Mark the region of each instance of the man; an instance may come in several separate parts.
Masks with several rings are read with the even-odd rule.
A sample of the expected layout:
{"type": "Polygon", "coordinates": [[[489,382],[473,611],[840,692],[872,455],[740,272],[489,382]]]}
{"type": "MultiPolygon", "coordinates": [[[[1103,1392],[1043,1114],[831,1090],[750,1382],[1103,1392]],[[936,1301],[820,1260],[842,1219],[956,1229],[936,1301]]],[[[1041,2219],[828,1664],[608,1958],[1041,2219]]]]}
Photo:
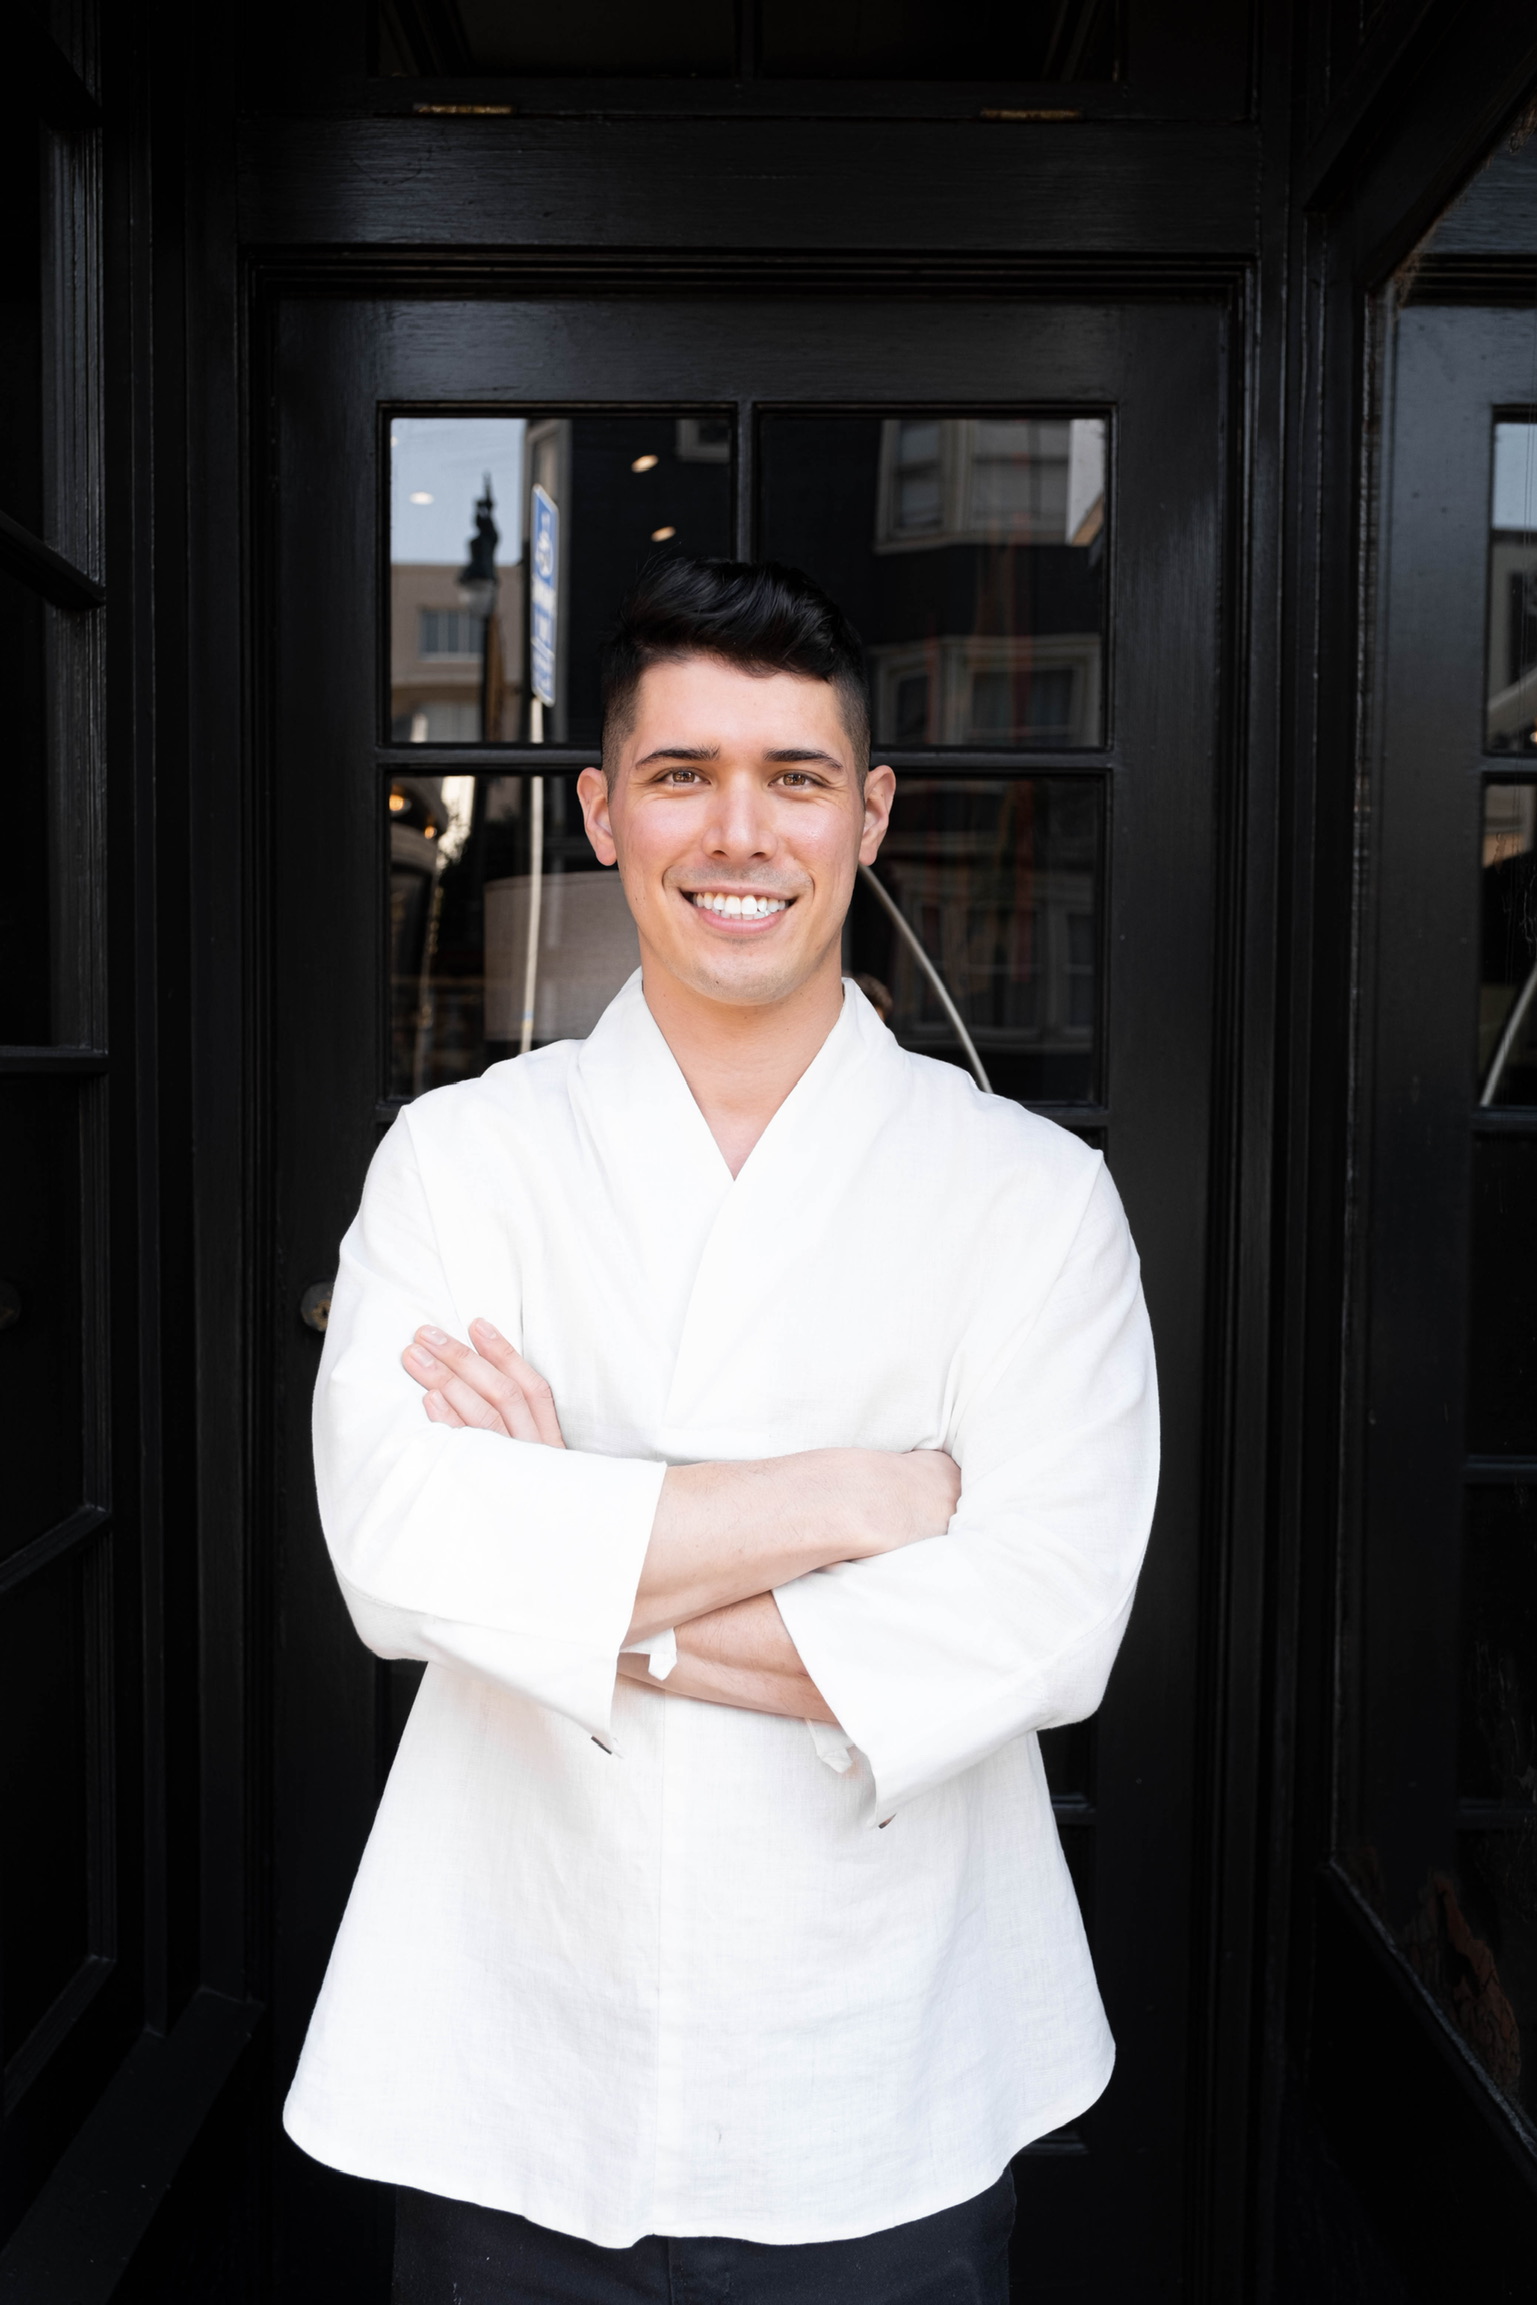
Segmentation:
{"type": "Polygon", "coordinates": [[[324,2162],[398,2186],[396,2295],[405,2305],[639,2299],[998,2305],[1006,2295],[1011,2156],[1099,2095],[1113,2058],[1033,1732],[1096,1707],[1130,1608],[1157,1479],[1154,1373],[1133,1248],[1100,1156],[949,1066],[904,1053],[841,971],[841,936],[858,864],[876,857],[893,802],[891,769],[870,766],[860,646],[836,608],[792,570],[673,560],[652,571],[626,609],[606,659],[603,764],[579,781],[592,846],[622,876],[643,963],[585,1043],[558,1044],[416,1101],[383,1142],[343,1253],[316,1399],[317,1480],[326,1535],[358,1630],[378,1653],[429,1662],[361,1868],[285,2115],[294,2139],[324,2162]]]}

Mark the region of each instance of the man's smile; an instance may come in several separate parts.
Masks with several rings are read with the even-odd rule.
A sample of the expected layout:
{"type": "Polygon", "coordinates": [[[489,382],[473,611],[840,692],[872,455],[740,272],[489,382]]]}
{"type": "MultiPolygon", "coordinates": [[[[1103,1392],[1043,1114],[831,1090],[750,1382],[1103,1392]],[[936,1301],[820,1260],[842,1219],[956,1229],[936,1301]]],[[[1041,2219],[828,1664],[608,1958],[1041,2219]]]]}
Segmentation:
{"type": "Polygon", "coordinates": [[[795,899],[751,891],[729,891],[721,889],[681,891],[693,908],[710,922],[711,926],[735,933],[758,931],[785,912],[795,899]]]}

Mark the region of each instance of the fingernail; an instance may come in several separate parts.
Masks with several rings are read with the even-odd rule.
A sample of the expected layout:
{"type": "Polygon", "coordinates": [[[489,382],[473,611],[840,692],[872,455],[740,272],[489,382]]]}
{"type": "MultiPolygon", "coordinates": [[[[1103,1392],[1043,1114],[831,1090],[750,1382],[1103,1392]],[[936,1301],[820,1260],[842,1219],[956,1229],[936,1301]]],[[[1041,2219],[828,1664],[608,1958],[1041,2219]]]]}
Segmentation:
{"type": "Polygon", "coordinates": [[[497,1342],[502,1342],[500,1333],[490,1321],[483,1316],[478,1316],[472,1325],[497,1342]]]}
{"type": "Polygon", "coordinates": [[[432,1356],[420,1348],[414,1345],[408,1349],[405,1358],[414,1367],[424,1372],[430,1371],[438,1366],[432,1356]]]}
{"type": "Polygon", "coordinates": [[[432,1344],[438,1346],[446,1345],[449,1341],[446,1333],[435,1327],[429,1326],[423,1326],[418,1333],[432,1344]]]}

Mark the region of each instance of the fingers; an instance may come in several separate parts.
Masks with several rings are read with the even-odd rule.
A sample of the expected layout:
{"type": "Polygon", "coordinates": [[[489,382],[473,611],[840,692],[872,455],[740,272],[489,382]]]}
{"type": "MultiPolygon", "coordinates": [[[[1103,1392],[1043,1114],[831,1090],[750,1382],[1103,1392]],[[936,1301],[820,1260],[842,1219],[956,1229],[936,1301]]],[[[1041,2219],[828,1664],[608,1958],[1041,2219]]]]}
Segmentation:
{"type": "Polygon", "coordinates": [[[517,1386],[534,1420],[537,1438],[546,1445],[565,1447],[551,1388],[547,1382],[485,1318],[478,1317],[470,1323],[470,1333],[480,1354],[517,1386]]]}
{"type": "Polygon", "coordinates": [[[424,1387],[426,1412],[434,1422],[495,1432],[506,1437],[564,1447],[550,1388],[489,1323],[477,1321],[472,1327],[480,1352],[430,1325],[421,1328],[401,1359],[409,1374],[424,1387]]]}
{"type": "Polygon", "coordinates": [[[452,1429],[462,1429],[464,1421],[439,1392],[428,1390],[423,1394],[423,1407],[429,1421],[442,1424],[452,1429]]]}
{"type": "Polygon", "coordinates": [[[464,1427],[492,1432],[506,1437],[533,1440],[538,1437],[531,1413],[515,1385],[466,1347],[435,1332],[423,1331],[401,1357],[409,1374],[456,1413],[456,1422],[464,1427]],[[443,1339],[437,1347],[419,1340],[432,1335],[443,1339]]]}

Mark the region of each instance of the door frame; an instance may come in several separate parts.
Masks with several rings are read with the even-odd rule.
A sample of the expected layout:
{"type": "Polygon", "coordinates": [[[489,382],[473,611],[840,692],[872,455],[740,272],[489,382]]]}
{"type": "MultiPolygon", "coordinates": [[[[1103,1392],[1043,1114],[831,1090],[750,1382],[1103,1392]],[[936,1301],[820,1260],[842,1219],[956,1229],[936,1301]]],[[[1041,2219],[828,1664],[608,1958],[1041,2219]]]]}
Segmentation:
{"type": "MultiPolygon", "coordinates": [[[[1212,729],[1214,822],[1201,829],[1212,839],[1211,881],[1213,917],[1200,933],[1210,935],[1204,973],[1209,1006],[1201,1029],[1211,1036],[1209,1073],[1212,1121],[1209,1137],[1212,1217],[1206,1237],[1210,1250],[1209,1283],[1194,1317],[1208,1323],[1206,1348],[1193,1359],[1211,1386],[1204,1411],[1192,1411],[1192,1427],[1202,1435],[1192,1464],[1189,1518],[1199,1553],[1199,1594],[1187,1602],[1196,1649],[1193,1698],[1210,1733],[1192,1741],[1192,1764],[1202,1773],[1193,1793],[1190,1827],[1195,1851],[1190,1880],[1188,2029],[1194,2045],[1189,2066],[1187,2183],[1179,2200],[1166,2203],[1166,2213],[1185,2228],[1184,2252],[1189,2265],[1200,2262],[1203,2238],[1214,2228],[1215,2194],[1233,2181],[1234,2162],[1247,2151],[1248,2137],[1225,2128],[1217,2138],[1213,2099],[1219,2089],[1229,2104],[1245,2102],[1249,2085],[1248,1974],[1253,1912],[1252,1852],[1253,1796],[1244,1774],[1258,1750],[1259,1620],[1252,1600],[1264,1576],[1253,1524],[1234,1520],[1231,1509],[1234,1463],[1217,1436],[1232,1432],[1225,1403],[1233,1360],[1247,1330],[1252,1344],[1253,1298],[1236,1303],[1231,1226],[1233,1193],[1244,1151],[1235,1128],[1232,1033],[1231,967],[1225,960],[1242,918],[1242,893],[1236,869],[1242,777],[1234,762],[1235,685],[1240,637],[1216,615],[1213,650],[1220,697],[1212,729]],[[1236,1602],[1243,1610],[1241,1629],[1250,1646],[1243,1658],[1221,1653],[1236,1602]],[[1243,1848],[1234,1854],[1233,1831],[1244,1837],[1243,1848]]],[[[476,385],[472,368],[462,368],[470,386],[449,397],[442,391],[446,356],[439,350],[446,321],[442,298],[398,297],[399,284],[370,265],[340,281],[334,268],[327,267],[321,300],[334,317],[321,321],[315,292],[322,282],[295,276],[291,260],[264,277],[252,408],[262,411],[262,428],[254,434],[257,503],[272,504],[279,447],[275,430],[286,358],[284,327],[347,329],[338,308],[353,306],[361,341],[382,307],[390,309],[392,353],[398,364],[400,342],[415,330],[433,349],[421,357],[438,365],[414,394],[399,387],[399,364],[391,368],[388,389],[365,375],[370,360],[360,351],[353,381],[366,406],[371,439],[374,403],[477,407],[518,404],[476,385]]],[[[1242,399],[1245,370],[1234,356],[1230,287],[1220,288],[1202,267],[1180,295],[1160,294],[1156,307],[1182,314],[1204,307],[1212,333],[1215,481],[1218,499],[1212,596],[1231,598],[1232,569],[1238,552],[1232,522],[1234,446],[1246,438],[1242,399]]],[[[614,296],[609,266],[575,268],[504,262],[497,267],[500,294],[464,300],[454,323],[494,340],[508,304],[556,304],[568,325],[573,305],[589,311],[596,305],[635,310],[635,272],[626,267],[624,304],[614,296]],[[524,295],[515,299],[507,291],[524,284],[524,295]]],[[[767,285],[758,266],[742,259],[729,265],[711,264],[711,309],[730,288],[744,313],[787,295],[786,275],[796,296],[824,299],[832,286],[826,265],[807,265],[808,282],[795,286],[795,267],[777,268],[767,285]]],[[[294,1344],[293,1308],[299,1265],[280,1266],[275,1254],[277,1231],[272,1230],[262,1268],[269,1278],[264,1349],[280,1367],[294,1344]]],[[[975,405],[950,391],[924,390],[924,377],[904,373],[904,393],[877,401],[831,385],[814,374],[793,404],[897,410],[904,405],[975,405]]],[[[659,315],[692,316],[705,309],[697,262],[680,265],[671,296],[663,294],[668,268],[653,260],[643,308],[655,328],[659,315]]],[[[1005,298],[1038,320],[1056,304],[1065,336],[1094,330],[1095,321],[1082,300],[1064,308],[1059,301],[1023,291],[1016,264],[996,268],[1004,277],[992,281],[992,305],[1005,298]]],[[[1108,394],[1085,373],[1075,385],[1069,372],[1050,388],[1016,394],[1010,403],[1104,405],[1108,394]]],[[[261,547],[261,583],[252,595],[257,622],[270,632],[281,605],[278,560],[270,538],[261,547]]],[[[1094,298],[1102,327],[1153,327],[1151,299],[1094,298]]],[[[690,372],[683,400],[714,405],[740,399],[739,390],[712,389],[717,379],[690,372]]],[[[285,1223],[282,1243],[305,1263],[303,1286],[317,1276],[328,1252],[321,1238],[298,1245],[285,1223]]],[[[376,1795],[377,1739],[353,1728],[356,1769],[371,1778],[369,1808],[376,1795]]],[[[372,620],[364,613],[351,626],[367,666],[370,730],[375,679],[372,620]]],[[[657,388],[584,405],[649,404],[678,394],[661,379],[678,373],[659,364],[657,388]]],[[[483,747],[475,754],[478,766],[532,765],[524,747],[483,747]]],[[[543,374],[522,405],[576,405],[580,396],[552,388],[543,374]]],[[[908,311],[934,303],[930,282],[914,283],[909,265],[901,297],[908,311]]],[[[275,1055],[272,1021],[259,1067],[265,1095],[271,1098],[275,1055]]],[[[1152,1063],[1159,1019],[1150,1013],[1140,1030],[1142,1061],[1152,1063]]],[[[786,391],[775,381],[766,381],[755,401],[766,407],[785,403],[786,391]]],[[[258,784],[267,783],[274,732],[264,730],[258,784]]],[[[1113,726],[1105,753],[1089,756],[1095,767],[1119,758],[1113,726]]],[[[947,303],[956,303],[955,269],[942,268],[947,303]]],[[[1145,1851],[1139,1878],[1157,1869],[1152,1846],[1145,1851]]],[[[421,767],[434,748],[409,747],[411,761],[421,767]]],[[[1055,772],[1061,764],[1049,751],[1032,765],[1055,772]]],[[[269,916],[269,876],[254,911],[269,916]]],[[[253,1673],[254,1686],[270,1686],[270,1663],[253,1673]]],[[[265,872],[270,876],[277,851],[275,833],[266,850],[265,872]]],[[[339,1224],[328,1215],[321,1229],[333,1243],[339,1224]]],[[[280,2021],[280,2062],[292,2047],[280,2021]]],[[[556,752],[547,746],[536,757],[553,766],[556,752]]],[[[269,788],[262,806],[269,820],[275,803],[269,788]]],[[[317,1610],[336,1605],[321,1599],[318,1585],[312,1597],[317,1610]]],[[[267,1016],[276,1019],[279,1004],[268,994],[267,1016]]],[[[388,757],[391,748],[369,747],[373,759],[388,757]]],[[[976,265],[967,266],[967,279],[975,294],[976,265]]],[[[356,1148],[359,1168],[370,1143],[356,1148]]],[[[750,484],[742,490],[741,502],[751,502],[750,484]]],[[[328,1588],[329,1575],[320,1561],[320,1576],[328,1588]]],[[[1123,795],[1112,807],[1135,804],[1123,795]]],[[[454,754],[455,765],[468,766],[462,755],[454,754]]],[[[1096,1116],[1081,1111],[1077,1117],[1092,1122],[1096,1116]]],[[[1145,934],[1156,933],[1151,917],[1145,934]]],[[[350,1879],[351,1855],[343,1868],[350,1879]]],[[[1198,1256],[1203,1243],[1189,1244],[1198,1256]]],[[[1133,1882],[1121,1894],[1136,1893],[1133,1882]]]]}

